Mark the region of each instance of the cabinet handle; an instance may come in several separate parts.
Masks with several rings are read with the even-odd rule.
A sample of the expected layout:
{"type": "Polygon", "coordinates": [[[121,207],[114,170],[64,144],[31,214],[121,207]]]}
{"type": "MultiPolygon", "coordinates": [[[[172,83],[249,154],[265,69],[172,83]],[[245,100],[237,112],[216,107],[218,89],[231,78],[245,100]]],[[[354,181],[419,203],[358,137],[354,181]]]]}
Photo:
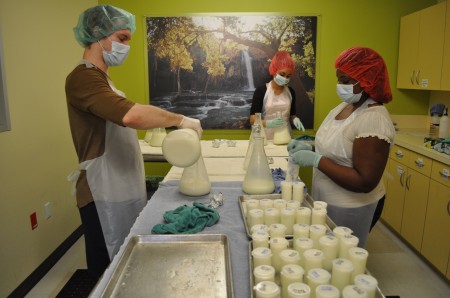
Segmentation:
{"type": "Polygon", "coordinates": [[[410,81],[413,86],[414,84],[414,79],[413,79],[415,74],[415,70],[413,70],[410,75],[410,81]]]}
{"type": "Polygon", "coordinates": [[[443,171],[439,171],[439,175],[440,174],[442,178],[446,179],[446,180],[450,178],[450,175],[448,170],[447,169],[443,169],[443,171]]]}
{"type": "Polygon", "coordinates": [[[418,158],[415,162],[416,166],[420,168],[424,167],[424,164],[422,159],[418,158]]]}
{"type": "Polygon", "coordinates": [[[404,156],[402,151],[400,150],[399,150],[395,153],[398,158],[402,158],[404,156]]]}
{"type": "Polygon", "coordinates": [[[410,182],[411,174],[409,174],[408,176],[407,174],[406,183],[406,187],[408,191],[410,188],[410,182]]]}
{"type": "Polygon", "coordinates": [[[447,210],[449,217],[450,215],[450,201],[449,199],[447,206],[447,210]]]}
{"type": "Polygon", "coordinates": [[[417,70],[416,75],[416,82],[418,86],[419,83],[419,78],[420,70],[417,70]]]}
{"type": "Polygon", "coordinates": [[[400,184],[403,189],[404,186],[403,181],[403,177],[404,175],[405,174],[401,173],[399,178],[400,184]]]}

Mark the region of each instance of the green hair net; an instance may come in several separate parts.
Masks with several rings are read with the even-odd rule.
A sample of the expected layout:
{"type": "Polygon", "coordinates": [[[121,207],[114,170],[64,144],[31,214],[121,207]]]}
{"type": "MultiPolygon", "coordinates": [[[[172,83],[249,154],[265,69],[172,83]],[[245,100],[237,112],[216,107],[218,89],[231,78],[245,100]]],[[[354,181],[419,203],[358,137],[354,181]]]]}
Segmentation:
{"type": "Polygon", "coordinates": [[[88,9],[80,15],[77,26],[73,28],[76,40],[84,47],[86,47],[90,44],[110,35],[118,30],[129,29],[132,33],[136,30],[135,23],[135,16],[132,14],[122,9],[109,5],[99,5],[88,9]]]}

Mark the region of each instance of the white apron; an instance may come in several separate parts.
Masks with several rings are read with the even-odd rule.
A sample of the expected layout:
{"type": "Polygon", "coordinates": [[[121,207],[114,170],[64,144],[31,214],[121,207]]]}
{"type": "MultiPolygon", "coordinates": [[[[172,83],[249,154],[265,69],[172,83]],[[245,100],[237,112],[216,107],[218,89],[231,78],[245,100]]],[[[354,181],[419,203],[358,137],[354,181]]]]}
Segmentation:
{"type": "MultiPolygon", "coordinates": [[[[290,134],[292,129],[289,123],[290,114],[291,100],[290,92],[287,86],[284,86],[284,90],[278,95],[275,94],[270,82],[266,84],[267,90],[263,102],[263,110],[262,117],[265,121],[270,120],[277,118],[276,117],[277,112],[281,112],[281,115],[284,120],[287,121],[290,134]]],[[[265,132],[268,140],[273,140],[273,137],[275,129],[266,127],[265,132]]]]}
{"type": "MultiPolygon", "coordinates": [[[[117,253],[125,238],[128,234],[137,217],[145,205],[147,200],[146,196],[145,177],[143,161],[135,129],[120,126],[107,120],[106,125],[106,130],[105,151],[103,155],[94,159],[85,161],[80,164],[78,170],[75,171],[67,178],[76,184],[81,170],[86,170],[87,179],[97,210],[110,259],[117,253]]],[[[125,96],[122,92],[116,89],[110,82],[111,88],[118,94],[125,96]]]]}
{"type": "MultiPolygon", "coordinates": [[[[336,115],[348,104],[342,103],[337,107],[331,111],[322,123],[315,136],[315,151],[341,165],[349,167],[353,167],[353,140],[347,140],[344,131],[359,116],[367,109],[369,104],[376,103],[371,99],[367,99],[362,105],[351,114],[348,118],[340,120],[335,120],[336,115]]],[[[358,193],[347,190],[338,185],[318,169],[313,169],[312,195],[314,199],[328,202],[328,204],[343,207],[359,207],[370,204],[382,197],[384,193],[384,187],[382,181],[369,193],[358,193]]]]}

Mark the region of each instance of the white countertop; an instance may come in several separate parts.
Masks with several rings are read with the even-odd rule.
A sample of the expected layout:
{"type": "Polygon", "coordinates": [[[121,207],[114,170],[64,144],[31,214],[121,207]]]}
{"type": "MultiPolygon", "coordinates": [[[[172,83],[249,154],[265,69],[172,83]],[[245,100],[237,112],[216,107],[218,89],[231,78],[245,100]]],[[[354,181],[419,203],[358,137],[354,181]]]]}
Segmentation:
{"type": "MultiPolygon", "coordinates": [[[[246,173],[243,168],[245,158],[241,157],[233,158],[227,157],[222,158],[203,158],[208,176],[211,182],[219,181],[243,181],[246,173]]],[[[175,180],[180,180],[184,169],[173,165],[167,174],[164,179],[164,181],[175,180]]],[[[284,171],[287,171],[287,159],[284,157],[273,157],[273,163],[269,164],[269,167],[272,169],[280,168],[284,171]]]]}
{"type": "MultiPolygon", "coordinates": [[[[246,156],[249,140],[234,140],[236,143],[234,147],[229,147],[226,141],[221,142],[219,148],[213,148],[213,140],[202,140],[201,143],[202,156],[205,158],[220,157],[244,157],[246,156]]],[[[161,147],[155,147],[151,146],[143,140],[139,140],[140,149],[145,159],[150,159],[155,158],[164,159],[161,147]]],[[[288,157],[287,145],[274,145],[270,140],[266,146],[264,146],[265,152],[268,157],[288,157]]]]}

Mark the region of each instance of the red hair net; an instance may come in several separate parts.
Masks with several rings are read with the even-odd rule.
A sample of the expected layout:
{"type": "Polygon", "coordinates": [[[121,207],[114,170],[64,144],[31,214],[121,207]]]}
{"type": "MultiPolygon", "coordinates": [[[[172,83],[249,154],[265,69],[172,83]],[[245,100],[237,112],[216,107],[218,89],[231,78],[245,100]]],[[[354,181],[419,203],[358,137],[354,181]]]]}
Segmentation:
{"type": "Polygon", "coordinates": [[[282,69],[290,69],[293,73],[295,69],[295,65],[293,60],[287,51],[279,51],[273,57],[269,67],[269,72],[271,76],[275,75],[277,71],[281,70],[282,69]]]}
{"type": "Polygon", "coordinates": [[[351,77],[359,81],[365,92],[374,100],[381,103],[387,103],[392,100],[392,96],[387,69],[383,58],[375,51],[369,48],[363,47],[352,47],[342,52],[336,59],[335,64],[335,68],[339,69],[351,77]]]}

